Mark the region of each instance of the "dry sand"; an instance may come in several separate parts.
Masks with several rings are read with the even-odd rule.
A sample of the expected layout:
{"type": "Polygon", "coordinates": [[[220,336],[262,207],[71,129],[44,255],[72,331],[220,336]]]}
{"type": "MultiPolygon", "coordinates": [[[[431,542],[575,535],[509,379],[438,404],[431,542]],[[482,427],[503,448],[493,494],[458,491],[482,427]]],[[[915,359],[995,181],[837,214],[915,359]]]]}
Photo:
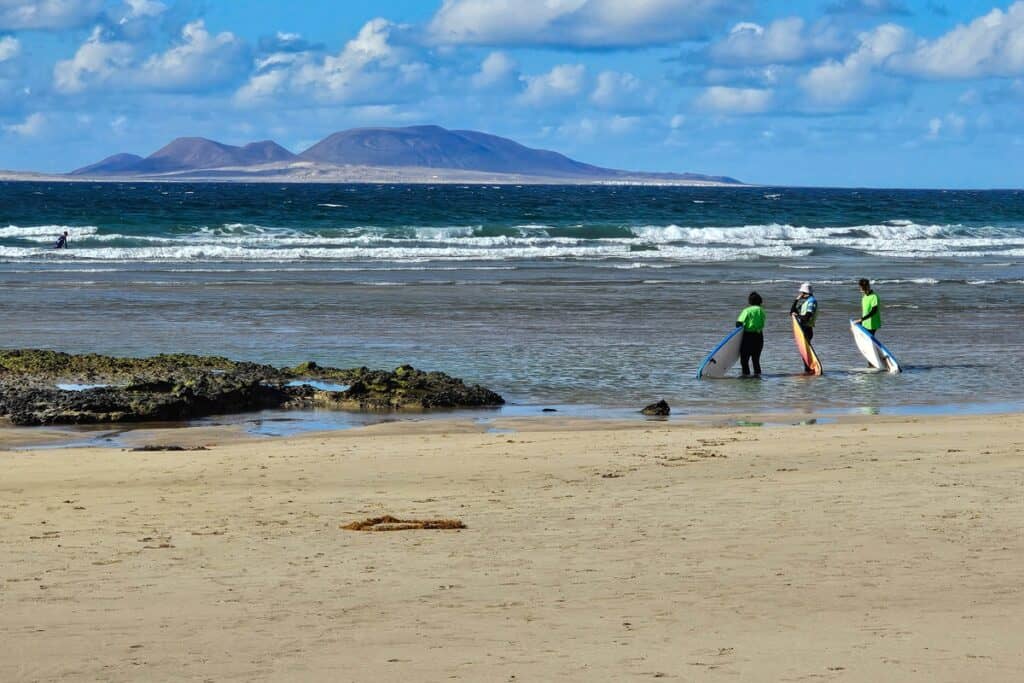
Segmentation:
{"type": "Polygon", "coordinates": [[[1024,679],[1024,417],[907,418],[795,427],[746,428],[647,423],[508,422],[514,433],[485,433],[471,423],[398,424],[290,439],[249,441],[208,432],[209,451],[154,453],[93,449],[0,453],[0,643],[0,680],[181,680],[490,681],[671,679],[689,681],[1018,681],[1024,679]],[[467,530],[346,531],[340,525],[386,513],[402,518],[462,520],[467,530]]]}

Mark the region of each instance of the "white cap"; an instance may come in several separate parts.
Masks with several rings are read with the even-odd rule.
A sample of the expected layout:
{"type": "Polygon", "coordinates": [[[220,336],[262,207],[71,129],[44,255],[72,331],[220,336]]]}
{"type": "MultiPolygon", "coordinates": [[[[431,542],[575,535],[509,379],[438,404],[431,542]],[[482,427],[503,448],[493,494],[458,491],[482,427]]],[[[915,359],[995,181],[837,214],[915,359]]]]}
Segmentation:
{"type": "Polygon", "coordinates": [[[800,285],[799,293],[804,293],[809,295],[813,294],[813,289],[810,283],[806,282],[800,285]]]}

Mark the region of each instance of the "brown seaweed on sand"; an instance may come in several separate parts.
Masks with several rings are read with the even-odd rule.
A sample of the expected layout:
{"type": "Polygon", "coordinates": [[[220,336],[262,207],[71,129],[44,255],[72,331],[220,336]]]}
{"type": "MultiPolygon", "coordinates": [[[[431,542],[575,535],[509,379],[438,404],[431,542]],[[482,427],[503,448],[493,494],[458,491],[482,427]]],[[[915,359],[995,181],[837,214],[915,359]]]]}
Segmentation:
{"type": "Polygon", "coordinates": [[[392,531],[426,529],[465,529],[466,525],[460,520],[449,519],[427,520],[404,520],[388,515],[380,517],[371,518],[342,525],[341,529],[356,531],[392,531]]]}

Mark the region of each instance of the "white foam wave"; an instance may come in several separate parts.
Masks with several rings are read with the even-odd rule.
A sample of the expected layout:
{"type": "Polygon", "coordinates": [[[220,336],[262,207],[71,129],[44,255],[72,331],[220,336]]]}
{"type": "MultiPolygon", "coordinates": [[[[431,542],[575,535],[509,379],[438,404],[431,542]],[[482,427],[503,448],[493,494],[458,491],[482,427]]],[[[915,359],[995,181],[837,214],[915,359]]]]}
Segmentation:
{"type": "MultiPolygon", "coordinates": [[[[251,248],[243,246],[217,245],[183,245],[171,247],[109,247],[73,251],[59,257],[88,260],[125,261],[201,260],[286,261],[303,260],[378,260],[393,261],[426,260],[493,260],[550,258],[587,259],[654,259],[688,261],[713,261],[746,260],[762,257],[788,258],[809,255],[809,250],[797,250],[785,245],[769,248],[717,248],[678,246],[665,246],[657,250],[634,252],[625,244],[578,245],[569,243],[543,245],[513,244],[501,249],[488,245],[453,247],[398,247],[394,246],[356,247],[251,248]]],[[[52,252],[23,247],[0,247],[0,258],[53,258],[52,252]]]]}
{"type": "MultiPolygon", "coordinates": [[[[771,224],[728,227],[639,226],[626,229],[627,234],[607,237],[586,233],[586,226],[578,225],[579,233],[572,236],[551,236],[551,226],[529,223],[516,226],[516,235],[480,235],[481,226],[407,227],[386,230],[369,226],[314,232],[239,222],[213,227],[205,226],[180,235],[135,235],[101,231],[98,227],[53,225],[0,227],[0,240],[17,240],[18,246],[0,244],[0,256],[14,259],[39,257],[50,249],[21,246],[24,241],[47,246],[65,229],[70,233],[72,249],[60,257],[103,260],[238,260],[364,259],[403,260],[544,258],[625,259],[632,262],[619,267],[652,267],[651,260],[718,261],[763,257],[792,258],[828,248],[839,248],[877,256],[907,258],[991,256],[1009,258],[1024,255],[1024,232],[1014,228],[970,227],[959,225],[923,225],[896,218],[881,224],[817,227],[771,224]]],[[[825,267],[818,264],[786,264],[787,268],[814,269],[825,267]]]]}
{"type": "Polygon", "coordinates": [[[10,225],[4,228],[0,228],[0,238],[9,238],[30,240],[34,238],[43,238],[47,241],[52,242],[66,230],[71,238],[80,238],[85,236],[94,235],[98,232],[98,228],[94,226],[45,225],[24,227],[14,225],[10,225]]]}

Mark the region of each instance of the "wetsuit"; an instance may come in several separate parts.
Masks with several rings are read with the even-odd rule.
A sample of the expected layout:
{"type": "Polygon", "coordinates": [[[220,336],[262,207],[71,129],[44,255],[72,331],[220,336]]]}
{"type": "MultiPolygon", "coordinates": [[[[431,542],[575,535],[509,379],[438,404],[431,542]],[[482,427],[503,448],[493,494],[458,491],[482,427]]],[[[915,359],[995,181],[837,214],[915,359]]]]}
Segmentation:
{"type": "Polygon", "coordinates": [[[54,247],[54,249],[67,249],[67,235],[62,234],[58,238],[54,247]]]}

